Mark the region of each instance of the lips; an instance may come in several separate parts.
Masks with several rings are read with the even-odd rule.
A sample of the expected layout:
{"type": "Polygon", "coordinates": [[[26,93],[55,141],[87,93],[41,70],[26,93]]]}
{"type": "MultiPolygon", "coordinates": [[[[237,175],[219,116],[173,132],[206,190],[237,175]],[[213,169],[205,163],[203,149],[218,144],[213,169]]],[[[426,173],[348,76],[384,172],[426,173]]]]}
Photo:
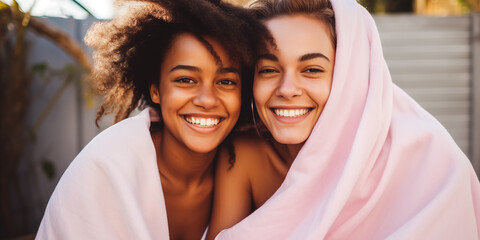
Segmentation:
{"type": "Polygon", "coordinates": [[[312,108],[271,108],[272,112],[276,115],[280,117],[291,118],[295,118],[303,116],[308,113],[311,109],[312,108]]]}
{"type": "Polygon", "coordinates": [[[205,128],[209,128],[217,126],[222,120],[222,118],[218,117],[203,117],[186,115],[185,114],[184,118],[186,122],[195,126],[205,128]]]}

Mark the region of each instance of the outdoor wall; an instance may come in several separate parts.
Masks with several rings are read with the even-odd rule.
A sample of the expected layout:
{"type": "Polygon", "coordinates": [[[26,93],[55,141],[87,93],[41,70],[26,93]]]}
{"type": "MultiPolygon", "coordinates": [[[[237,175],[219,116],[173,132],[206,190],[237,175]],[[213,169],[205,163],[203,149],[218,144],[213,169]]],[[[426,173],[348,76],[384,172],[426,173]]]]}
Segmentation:
{"type": "MultiPolygon", "coordinates": [[[[68,85],[35,134],[34,141],[26,146],[20,166],[20,182],[24,204],[20,200],[17,208],[22,208],[28,216],[22,225],[27,225],[31,232],[36,232],[48,200],[62,174],[78,153],[99,131],[94,124],[95,112],[93,108],[88,108],[85,102],[80,87],[73,81],[68,85]],[[44,168],[49,162],[53,163],[55,174],[50,178],[44,168]]],[[[29,50],[28,65],[27,69],[32,70],[33,65],[46,64],[48,71],[63,72],[67,66],[79,68],[76,62],[50,41],[29,31],[28,38],[29,50]]],[[[37,74],[31,85],[30,104],[27,121],[30,127],[39,119],[42,112],[55,95],[66,79],[62,77],[40,78],[37,74]]],[[[80,21],[72,19],[46,18],[44,20],[63,30],[76,40],[81,42],[88,26],[92,23],[93,19],[80,21]]]]}
{"type": "Polygon", "coordinates": [[[396,15],[394,16],[377,16],[375,20],[379,29],[385,56],[394,82],[415,99],[422,106],[439,120],[449,131],[463,151],[468,155],[470,151],[471,93],[471,84],[472,80],[471,67],[470,17],[432,17],[405,15],[396,15]]]}
{"type": "Polygon", "coordinates": [[[449,132],[463,151],[473,162],[479,171],[478,164],[480,156],[475,152],[480,146],[480,142],[475,137],[474,126],[479,127],[480,120],[474,113],[480,105],[478,99],[474,100],[475,92],[477,97],[480,92],[474,89],[474,83],[478,84],[480,80],[474,71],[478,71],[480,64],[478,60],[478,51],[475,56],[474,47],[480,43],[478,30],[473,30],[474,23],[479,24],[478,14],[467,16],[457,16],[435,17],[405,14],[406,15],[381,15],[374,17],[381,37],[385,57],[391,73],[393,81],[415,99],[423,107],[438,119],[449,132]]]}
{"type": "MultiPolygon", "coordinates": [[[[475,163],[478,173],[480,158],[480,110],[479,88],[480,78],[479,22],[478,14],[474,16],[440,17],[427,17],[408,15],[387,15],[375,17],[383,44],[384,54],[391,71],[393,81],[401,87],[439,120],[448,130],[465,153],[475,163]]],[[[37,134],[37,142],[28,148],[21,171],[27,176],[23,182],[31,187],[23,194],[28,195],[32,216],[29,224],[34,233],[42,216],[47,202],[63,172],[81,149],[101,130],[95,126],[94,121],[96,108],[88,108],[78,87],[72,84],[61,97],[60,101],[56,104],[37,134]],[[42,169],[42,162],[46,160],[51,160],[54,164],[57,174],[50,180],[42,169]]],[[[50,42],[31,33],[31,52],[30,65],[40,62],[47,62],[51,68],[60,68],[74,61],[50,42]]],[[[38,78],[32,88],[32,105],[29,115],[31,121],[39,116],[39,111],[53,95],[54,90],[60,86],[62,80],[54,78],[45,90],[39,90],[43,84],[38,78]]],[[[48,18],[47,21],[63,29],[80,42],[93,19],[83,20],[48,18]]],[[[102,126],[109,125],[105,122],[102,126]]]]}
{"type": "Polygon", "coordinates": [[[471,159],[478,176],[480,176],[480,12],[471,15],[471,42],[472,48],[471,53],[472,65],[471,63],[472,79],[471,88],[472,96],[471,100],[472,104],[471,111],[472,116],[471,127],[471,155],[471,159]]]}

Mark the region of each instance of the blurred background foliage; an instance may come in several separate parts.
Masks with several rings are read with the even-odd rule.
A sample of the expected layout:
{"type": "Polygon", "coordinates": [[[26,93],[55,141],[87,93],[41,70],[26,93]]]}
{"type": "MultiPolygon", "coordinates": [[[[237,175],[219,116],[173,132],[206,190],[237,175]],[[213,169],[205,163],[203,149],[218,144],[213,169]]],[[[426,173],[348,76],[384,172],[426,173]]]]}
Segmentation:
{"type": "Polygon", "coordinates": [[[412,13],[434,15],[450,15],[467,14],[471,11],[479,11],[480,7],[479,0],[359,0],[359,3],[366,7],[369,12],[374,13],[412,13]]]}
{"type": "MultiPolygon", "coordinates": [[[[471,11],[480,11],[480,0],[358,0],[360,4],[367,8],[368,11],[372,13],[412,13],[434,15],[468,14],[471,11]]],[[[244,6],[248,6],[252,0],[227,0],[225,1],[244,6]]]]}
{"type": "MultiPolygon", "coordinates": [[[[21,182],[22,177],[19,173],[19,167],[23,164],[30,168],[34,161],[22,162],[22,156],[26,147],[30,144],[34,144],[36,140],[36,133],[51,110],[58,102],[60,97],[71,84],[85,84],[91,68],[89,57],[83,49],[82,45],[74,40],[66,33],[40,18],[32,17],[29,10],[23,11],[15,0],[10,5],[0,0],[0,111],[2,116],[0,122],[0,238],[4,239],[31,233],[30,225],[30,210],[26,202],[28,197],[23,194],[21,182]],[[47,62],[36,63],[29,68],[29,44],[27,36],[28,30],[47,39],[62,49],[78,62],[78,65],[66,64],[62,69],[52,69],[47,62]],[[26,117],[31,103],[36,100],[33,92],[40,93],[53,80],[63,81],[56,90],[37,118],[33,120],[33,124],[29,125],[26,117]],[[39,78],[41,83],[39,89],[32,90],[32,83],[35,78],[39,78]]],[[[55,176],[55,167],[49,159],[42,159],[40,166],[32,166],[41,168],[48,178],[55,176]]],[[[91,99],[92,94],[86,89],[86,100],[91,99]]]]}

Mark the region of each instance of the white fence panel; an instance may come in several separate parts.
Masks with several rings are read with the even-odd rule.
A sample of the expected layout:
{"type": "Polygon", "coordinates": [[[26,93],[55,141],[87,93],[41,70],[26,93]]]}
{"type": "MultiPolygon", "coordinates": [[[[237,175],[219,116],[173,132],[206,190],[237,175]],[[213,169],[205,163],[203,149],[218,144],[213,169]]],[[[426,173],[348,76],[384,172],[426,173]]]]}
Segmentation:
{"type": "Polygon", "coordinates": [[[473,121],[472,114],[472,46],[471,42],[472,36],[471,30],[472,22],[470,16],[431,17],[412,15],[377,15],[375,19],[382,41],[385,57],[391,72],[393,81],[415,99],[428,111],[438,119],[446,128],[466,155],[472,157],[472,125],[473,121]]]}

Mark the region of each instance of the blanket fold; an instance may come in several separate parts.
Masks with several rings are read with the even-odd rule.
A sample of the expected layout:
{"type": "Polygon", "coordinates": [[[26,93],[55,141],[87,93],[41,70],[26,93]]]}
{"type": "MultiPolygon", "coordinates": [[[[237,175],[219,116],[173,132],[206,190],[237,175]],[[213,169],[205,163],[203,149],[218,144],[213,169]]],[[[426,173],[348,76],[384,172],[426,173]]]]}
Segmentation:
{"type": "Polygon", "coordinates": [[[238,224],[221,232],[216,239],[480,239],[480,184],[470,162],[441,124],[402,90],[393,84],[388,68],[384,59],[378,31],[371,15],[354,0],[331,0],[335,14],[337,37],[336,61],[330,97],[314,129],[293,163],[282,185],[266,203],[238,224]]]}
{"type": "Polygon", "coordinates": [[[149,109],[145,109],[136,116],[124,120],[110,127],[98,135],[83,149],[66,170],[50,199],[38,232],[35,239],[169,239],[168,225],[163,193],[157,166],[155,149],[149,132],[150,118],[149,109]]]}

